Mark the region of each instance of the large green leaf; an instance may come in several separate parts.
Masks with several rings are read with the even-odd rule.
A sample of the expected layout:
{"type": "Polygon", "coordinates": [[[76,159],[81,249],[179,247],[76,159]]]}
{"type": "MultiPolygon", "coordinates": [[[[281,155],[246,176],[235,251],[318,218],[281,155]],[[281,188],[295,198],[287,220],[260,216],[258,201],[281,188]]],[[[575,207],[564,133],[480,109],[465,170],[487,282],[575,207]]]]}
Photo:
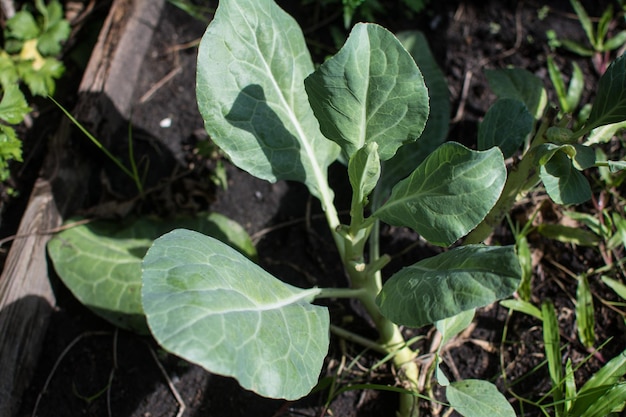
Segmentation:
{"type": "Polygon", "coordinates": [[[486,151],[473,151],[457,143],[450,142],[442,145],[434,152],[407,178],[397,184],[387,202],[372,215],[394,226],[407,226],[418,232],[431,243],[443,246],[450,245],[470,231],[480,223],[491,209],[499,197],[506,179],[506,170],[502,154],[496,147],[486,151]]]}
{"type": "Polygon", "coordinates": [[[491,88],[499,98],[508,98],[520,100],[526,105],[529,111],[536,119],[540,119],[547,103],[547,95],[541,79],[524,69],[516,68],[486,70],[485,74],[491,88]]]}
{"type": "Polygon", "coordinates": [[[180,228],[157,239],[144,258],[142,300],[151,332],[163,348],[214,373],[235,377],[243,387],[272,398],[296,399],[308,394],[316,384],[329,344],[329,316],[327,308],[310,304],[319,289],[303,290],[283,283],[237,252],[214,238],[180,228]]]}
{"type": "Polygon", "coordinates": [[[505,158],[511,157],[520,147],[523,143],[525,139],[532,131],[534,123],[534,118],[529,112],[525,104],[517,99],[511,99],[505,98],[497,101],[491,106],[479,127],[478,134],[478,149],[483,150],[496,146],[500,148],[505,158]]]}
{"type": "Polygon", "coordinates": [[[383,315],[396,323],[413,327],[418,327],[438,321],[477,307],[483,306],[510,295],[516,290],[521,278],[521,270],[513,246],[491,247],[480,245],[468,245],[453,249],[404,268],[395,274],[386,282],[376,300],[383,315]]]}
{"type": "Polygon", "coordinates": [[[237,166],[260,178],[272,181],[283,179],[303,182],[316,197],[326,194],[322,201],[331,201],[327,184],[327,167],[338,155],[339,147],[323,136],[308,101],[304,88],[304,79],[314,68],[298,24],[271,0],[231,0],[220,2],[213,20],[208,27],[199,46],[197,73],[197,101],[207,131],[215,143],[224,150],[237,166]]]}
{"type": "MultiPolygon", "coordinates": [[[[148,333],[141,305],[141,260],[155,238],[177,227],[187,227],[210,234],[239,249],[251,257],[255,256],[256,252],[246,232],[236,222],[216,213],[190,218],[180,218],[169,221],[144,218],[124,224],[108,221],[99,221],[68,228],[53,237],[48,244],[47,248],[55,269],[61,279],[79,301],[99,315],[117,326],[142,333],[148,333]]],[[[70,223],[80,220],[72,219],[70,223]]]]}
{"type": "Polygon", "coordinates": [[[482,380],[470,380],[455,381],[446,388],[446,396],[452,407],[465,417],[516,417],[515,411],[511,405],[492,383],[482,380]]]}
{"type": "Polygon", "coordinates": [[[371,142],[377,142],[381,161],[392,157],[403,143],[416,140],[422,133],[429,113],[428,94],[422,75],[411,56],[392,33],[378,25],[360,23],[355,26],[342,49],[305,80],[305,87],[311,104],[324,135],[339,144],[347,160],[359,149],[371,142]]]}
{"type": "Polygon", "coordinates": [[[383,162],[382,176],[375,192],[376,198],[374,204],[378,207],[378,203],[388,196],[393,186],[400,180],[407,176],[432,152],[447,139],[450,121],[450,105],[449,90],[445,74],[441,70],[432,54],[427,41],[423,33],[416,31],[398,32],[397,37],[414,59],[421,71],[430,97],[430,111],[426,125],[418,141],[404,144],[391,159],[383,162]]]}
{"type": "Polygon", "coordinates": [[[593,102],[593,106],[586,124],[585,129],[590,130],[599,126],[626,121],[626,56],[622,55],[613,62],[602,76],[598,85],[596,97],[593,102]]]}

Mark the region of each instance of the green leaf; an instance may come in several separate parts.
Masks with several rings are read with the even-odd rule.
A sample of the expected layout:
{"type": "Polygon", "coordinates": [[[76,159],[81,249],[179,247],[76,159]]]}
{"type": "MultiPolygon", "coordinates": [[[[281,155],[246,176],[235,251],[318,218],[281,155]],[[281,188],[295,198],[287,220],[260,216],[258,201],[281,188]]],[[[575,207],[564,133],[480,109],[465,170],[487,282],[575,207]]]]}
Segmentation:
{"type": "Polygon", "coordinates": [[[5,52],[0,50],[0,85],[3,88],[7,88],[13,84],[17,84],[19,77],[15,64],[11,57],[5,52]]]}
{"type": "Polygon", "coordinates": [[[626,285],[621,282],[604,275],[600,279],[619,296],[623,299],[626,300],[626,285]]]}
{"type": "Polygon", "coordinates": [[[516,234],[515,238],[516,242],[516,250],[522,271],[522,278],[519,286],[517,290],[517,293],[520,299],[527,302],[531,300],[531,283],[533,275],[533,264],[531,250],[527,239],[525,233],[516,234]]]}
{"type": "Polygon", "coordinates": [[[566,362],[565,369],[565,411],[568,412],[570,411],[574,400],[576,398],[576,394],[577,390],[575,378],[574,371],[572,364],[571,358],[568,358],[566,362]]]}
{"type": "Polygon", "coordinates": [[[560,416],[564,415],[562,411],[564,406],[561,401],[564,397],[563,370],[561,362],[560,339],[559,326],[554,306],[551,300],[545,300],[542,304],[543,330],[544,350],[545,350],[549,373],[552,385],[552,393],[555,403],[556,415],[560,416]]]}
{"type": "Polygon", "coordinates": [[[570,111],[566,98],[567,94],[565,84],[560,70],[554,61],[554,57],[550,54],[547,58],[547,64],[549,76],[551,80],[556,93],[560,104],[562,109],[566,113],[570,111]]]}
{"type": "Polygon", "coordinates": [[[33,95],[48,96],[54,94],[55,88],[55,79],[59,78],[63,75],[65,68],[62,62],[54,58],[44,58],[42,67],[35,68],[31,61],[22,61],[18,63],[17,68],[19,75],[24,81],[33,95]]]}
{"type": "Polygon", "coordinates": [[[580,389],[571,410],[570,415],[575,416],[601,416],[607,414],[595,414],[596,409],[602,407],[600,411],[604,410],[604,406],[609,406],[611,411],[616,405],[624,404],[626,396],[626,384],[619,382],[626,373],[626,351],[623,351],[607,363],[598,371],[592,375],[580,389]],[[618,399],[613,398],[614,393],[619,393],[618,399]],[[612,395],[607,398],[603,396],[610,394],[612,395]]]}
{"type": "Polygon", "coordinates": [[[608,166],[610,170],[610,172],[615,173],[620,171],[626,169],[626,161],[607,161],[608,166]]]}
{"type": "Polygon", "coordinates": [[[469,326],[473,320],[475,313],[475,309],[469,309],[471,310],[464,311],[451,317],[435,322],[436,329],[441,333],[441,340],[436,352],[437,358],[437,362],[436,377],[439,384],[443,386],[449,385],[449,382],[440,366],[442,361],[440,354],[442,349],[450,340],[469,326]]]}
{"type": "Polygon", "coordinates": [[[237,166],[260,178],[272,181],[281,179],[298,181],[307,185],[312,194],[318,197],[324,194],[322,201],[330,201],[326,169],[335,160],[339,151],[338,146],[323,136],[308,101],[303,82],[314,68],[301,31],[297,23],[271,0],[240,0],[220,2],[213,20],[209,25],[199,45],[197,75],[197,100],[207,131],[213,140],[231,159],[237,166]]]}
{"type": "Polygon", "coordinates": [[[444,246],[450,245],[476,227],[484,218],[498,199],[506,179],[506,170],[501,152],[496,148],[486,151],[473,151],[457,143],[450,142],[442,145],[434,152],[407,178],[397,184],[387,202],[372,215],[394,226],[408,226],[422,235],[425,239],[434,244],[444,246]]]}
{"type": "MultiPolygon", "coordinates": [[[[0,124],[0,171],[6,169],[10,160],[22,161],[22,142],[18,139],[14,129],[10,126],[0,124]]],[[[1,173],[2,180],[5,180],[10,176],[8,171],[1,173]]]]}
{"type": "Polygon", "coordinates": [[[587,146],[600,143],[608,143],[615,136],[617,132],[623,129],[626,129],[626,121],[623,122],[610,124],[598,127],[592,130],[584,143],[587,146]]]}
{"type": "Polygon", "coordinates": [[[569,0],[576,13],[588,39],[591,44],[595,46],[598,41],[595,36],[592,23],[589,17],[582,4],[579,0],[569,0]]]}
{"type": "Polygon", "coordinates": [[[587,201],[591,198],[591,189],[589,183],[582,173],[574,168],[571,161],[564,152],[556,152],[548,162],[540,167],[540,177],[545,187],[546,191],[553,201],[559,204],[578,204],[587,201]]]}
{"type": "Polygon", "coordinates": [[[573,112],[580,102],[584,88],[584,76],[580,67],[576,62],[572,62],[572,74],[568,89],[567,91],[566,100],[570,112],[573,112]]]}
{"type": "Polygon", "coordinates": [[[378,146],[376,142],[372,142],[359,150],[353,154],[349,161],[348,168],[349,179],[353,192],[353,197],[354,201],[352,206],[354,207],[355,203],[364,207],[367,198],[374,188],[379,180],[381,168],[377,150],[378,146]]]}
{"type": "Polygon", "coordinates": [[[475,313],[475,309],[470,309],[448,318],[435,322],[435,326],[442,336],[442,338],[440,346],[443,346],[459,333],[466,329],[472,323],[475,313]]]}
{"type": "Polygon", "coordinates": [[[605,9],[597,24],[596,31],[596,40],[597,44],[596,46],[603,50],[603,44],[609,29],[611,21],[613,20],[613,10],[612,5],[608,5],[605,9]]]}
{"type": "Polygon", "coordinates": [[[430,100],[430,111],[426,125],[423,132],[418,141],[420,143],[425,146],[423,142],[427,142],[429,146],[434,143],[432,150],[447,138],[450,124],[450,94],[445,74],[443,73],[431,51],[426,38],[422,32],[416,31],[401,32],[396,35],[398,39],[411,55],[418,66],[424,78],[430,100]]]}
{"type": "Polygon", "coordinates": [[[446,390],[446,396],[451,405],[462,415],[466,417],[515,417],[515,412],[513,408],[503,395],[497,390],[496,386],[487,381],[481,380],[468,379],[451,383],[446,390]]]}
{"type": "Polygon", "coordinates": [[[571,227],[563,225],[543,223],[537,226],[537,231],[544,237],[562,242],[585,246],[595,246],[601,241],[600,237],[596,234],[587,230],[576,227],[571,227]]]}
{"type": "Polygon", "coordinates": [[[404,268],[392,276],[384,285],[376,300],[383,315],[396,323],[413,327],[418,327],[451,317],[464,311],[483,306],[510,295],[516,290],[521,278],[521,271],[513,246],[499,247],[489,247],[481,245],[468,245],[453,249],[404,268]]]}
{"type": "MultiPolygon", "coordinates": [[[[255,256],[255,249],[245,231],[236,223],[216,213],[193,218],[179,218],[168,222],[145,218],[124,224],[118,222],[100,221],[69,228],[58,234],[48,242],[48,252],[56,270],[61,279],[79,301],[99,315],[117,326],[142,333],[148,333],[141,305],[141,260],[154,239],[166,232],[178,227],[187,227],[211,234],[240,249],[249,256],[255,256]]],[[[80,219],[71,219],[71,223],[80,219]]]]}
{"type": "Polygon", "coordinates": [[[24,96],[17,85],[13,84],[14,85],[7,85],[4,90],[0,104],[0,119],[10,124],[18,124],[22,122],[24,118],[31,110],[28,105],[24,96]]]}
{"type": "Polygon", "coordinates": [[[623,30],[611,36],[611,38],[607,40],[604,44],[604,50],[609,51],[617,49],[623,46],[626,42],[626,31],[623,30]]]}
{"type": "Polygon", "coordinates": [[[380,160],[389,160],[403,143],[415,141],[421,134],[426,124],[429,112],[428,93],[421,73],[413,59],[394,35],[378,25],[360,23],[355,26],[345,44],[339,52],[323,64],[305,80],[305,86],[310,102],[324,135],[341,146],[347,160],[359,149],[372,142],[378,143],[380,160]]]}
{"type": "Polygon", "coordinates": [[[584,346],[589,349],[593,348],[595,341],[595,332],[594,328],[595,324],[593,299],[587,278],[585,275],[580,276],[577,288],[576,313],[576,321],[579,339],[584,346]]]}
{"type": "Polygon", "coordinates": [[[71,29],[69,22],[64,19],[62,5],[55,0],[50,2],[42,11],[44,18],[44,25],[43,32],[38,39],[38,48],[42,55],[56,55],[60,53],[62,48],[62,42],[66,41],[69,36],[71,29]]]}
{"type": "Polygon", "coordinates": [[[597,89],[597,94],[592,107],[591,112],[585,126],[586,131],[605,125],[620,122],[626,120],[626,56],[622,55],[614,60],[600,79],[597,89]]]}
{"type": "Polygon", "coordinates": [[[615,385],[596,390],[597,392],[604,393],[596,401],[581,414],[571,414],[574,415],[578,415],[581,417],[602,417],[611,416],[611,412],[619,412],[623,411],[626,400],[626,383],[621,383],[615,385]]]}
{"type": "Polygon", "coordinates": [[[152,334],[163,348],[214,373],[235,377],[243,387],[264,396],[294,400],[308,394],[316,384],[329,344],[329,316],[327,308],[310,304],[320,289],[303,290],[283,283],[237,252],[216,239],[180,228],[157,239],[144,258],[142,300],[152,334]]]}
{"type": "Polygon", "coordinates": [[[576,153],[572,159],[574,167],[580,171],[593,167],[596,163],[596,157],[595,150],[591,147],[578,144],[572,144],[576,151],[576,153]]]}
{"type": "Polygon", "coordinates": [[[40,32],[40,30],[34,17],[30,12],[23,10],[15,13],[13,17],[6,22],[7,28],[7,38],[14,38],[23,41],[37,38],[40,32]]]}
{"type": "Polygon", "coordinates": [[[595,151],[591,147],[577,144],[560,144],[546,143],[539,146],[535,149],[537,163],[540,165],[545,165],[557,154],[561,153],[567,156],[578,170],[583,170],[591,167],[595,165],[596,161],[595,151]]]}
{"type": "Polygon", "coordinates": [[[584,76],[579,66],[574,61],[572,64],[572,74],[568,88],[566,89],[563,77],[552,56],[548,56],[547,60],[549,75],[555,89],[561,109],[564,113],[573,113],[580,101],[584,87],[584,76]]]}
{"type": "Polygon", "coordinates": [[[507,98],[516,99],[523,102],[527,107],[529,111],[536,119],[540,119],[547,103],[547,95],[543,85],[541,79],[526,70],[517,68],[506,69],[488,70],[485,73],[490,87],[499,98],[507,98]]]}
{"type": "Polygon", "coordinates": [[[450,122],[450,95],[445,75],[438,65],[430,49],[427,41],[423,33],[416,31],[407,31],[395,35],[412,56],[422,73],[430,98],[430,111],[426,125],[422,134],[417,141],[405,144],[399,148],[394,157],[382,163],[382,174],[380,182],[375,192],[376,196],[374,203],[382,202],[389,194],[396,183],[407,176],[431,153],[447,138],[450,122]]]}
{"type": "Polygon", "coordinates": [[[497,145],[502,152],[505,158],[509,158],[518,150],[532,130],[534,125],[534,118],[529,112],[525,104],[517,99],[509,99],[505,98],[497,101],[491,106],[479,127],[478,134],[478,150],[485,150],[497,145]]]}
{"type": "Polygon", "coordinates": [[[596,51],[578,42],[572,41],[568,39],[564,39],[560,41],[564,48],[578,55],[585,57],[592,57],[596,51]]]}
{"type": "Polygon", "coordinates": [[[500,305],[509,309],[523,313],[534,317],[540,320],[543,320],[542,314],[540,310],[534,305],[527,301],[515,299],[509,299],[500,301],[500,305]]]}

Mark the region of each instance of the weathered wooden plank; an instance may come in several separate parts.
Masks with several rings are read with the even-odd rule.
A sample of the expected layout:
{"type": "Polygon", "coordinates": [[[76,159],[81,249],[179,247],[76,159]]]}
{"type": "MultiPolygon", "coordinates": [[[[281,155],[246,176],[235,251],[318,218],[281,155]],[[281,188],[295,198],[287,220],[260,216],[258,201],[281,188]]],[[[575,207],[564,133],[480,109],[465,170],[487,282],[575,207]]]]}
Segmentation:
{"type": "MultiPolygon", "coordinates": [[[[67,120],[63,120],[49,147],[47,156],[39,178],[36,182],[16,236],[9,253],[0,280],[0,417],[11,417],[17,413],[23,392],[28,385],[40,353],[49,318],[55,304],[55,298],[49,280],[46,247],[52,231],[62,223],[64,217],[79,205],[87,184],[89,165],[88,159],[75,154],[71,146],[71,129],[67,120]]],[[[115,0],[93,53],[79,90],[79,103],[75,113],[80,121],[90,126],[103,139],[116,130],[118,125],[128,118],[132,104],[131,100],[145,54],[148,49],[153,32],[158,23],[164,0],[115,0]]]]}

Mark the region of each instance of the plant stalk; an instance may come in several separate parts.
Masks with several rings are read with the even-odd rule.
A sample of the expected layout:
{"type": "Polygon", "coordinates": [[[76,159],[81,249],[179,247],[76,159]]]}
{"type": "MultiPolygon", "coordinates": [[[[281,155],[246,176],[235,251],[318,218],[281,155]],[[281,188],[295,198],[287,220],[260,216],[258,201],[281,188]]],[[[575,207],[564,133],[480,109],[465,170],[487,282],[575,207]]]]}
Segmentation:
{"type": "MultiPolygon", "coordinates": [[[[379,342],[388,353],[393,355],[393,364],[400,373],[406,389],[412,392],[417,392],[417,382],[419,375],[419,368],[414,360],[417,355],[407,344],[398,326],[382,315],[375,301],[377,295],[380,291],[381,287],[380,270],[372,276],[361,277],[361,281],[357,277],[352,277],[353,285],[356,288],[362,288],[366,289],[366,293],[362,296],[359,299],[366,309],[374,322],[379,333],[379,342]]],[[[398,416],[407,417],[411,417],[416,416],[417,404],[417,397],[410,394],[401,394],[398,416]]]]}
{"type": "MultiPolygon", "coordinates": [[[[351,210],[351,222],[349,226],[342,226],[334,227],[329,223],[338,246],[344,266],[351,282],[351,294],[362,303],[377,328],[379,335],[377,343],[385,353],[393,356],[393,362],[403,381],[406,389],[412,393],[418,393],[417,383],[419,375],[419,368],[414,360],[417,355],[408,345],[398,326],[382,315],[375,299],[382,289],[382,281],[381,270],[388,261],[390,257],[380,256],[378,246],[379,221],[373,219],[366,219],[364,215],[364,206],[363,201],[353,198],[351,210]],[[372,234],[369,263],[366,263],[364,253],[366,243],[372,234]]],[[[401,395],[397,416],[402,417],[414,417],[418,415],[417,396],[407,393],[401,395]]]]}
{"type": "Polygon", "coordinates": [[[549,117],[544,117],[544,120],[535,135],[530,147],[524,154],[518,165],[511,170],[508,174],[504,188],[498,200],[486,217],[473,231],[468,234],[464,240],[464,244],[475,244],[480,243],[487,239],[498,225],[510,211],[515,203],[519,195],[525,193],[536,185],[539,180],[539,171],[536,165],[534,149],[545,142],[545,133],[549,126],[549,117]]]}

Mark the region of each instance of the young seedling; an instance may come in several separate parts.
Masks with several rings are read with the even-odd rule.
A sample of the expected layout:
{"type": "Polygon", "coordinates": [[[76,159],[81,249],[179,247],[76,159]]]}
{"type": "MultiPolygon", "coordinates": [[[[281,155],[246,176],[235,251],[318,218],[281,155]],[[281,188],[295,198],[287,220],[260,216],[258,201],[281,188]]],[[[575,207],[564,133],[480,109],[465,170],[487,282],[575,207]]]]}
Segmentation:
{"type": "Polygon", "coordinates": [[[548,300],[543,302],[540,309],[529,303],[507,300],[500,303],[512,309],[532,316],[542,321],[544,347],[546,356],[546,362],[552,386],[551,390],[537,402],[532,402],[519,397],[520,400],[528,402],[541,409],[544,414],[559,417],[601,417],[618,414],[611,414],[622,412],[626,403],[626,384],[623,380],[626,373],[626,350],[609,361],[584,383],[582,387],[577,388],[574,376],[576,371],[584,362],[574,367],[570,358],[563,364],[560,333],[555,308],[552,302],[548,300]],[[553,401],[545,401],[551,396],[553,401]]]}
{"type": "Polygon", "coordinates": [[[569,126],[571,115],[565,114],[559,118],[556,110],[547,106],[546,92],[540,79],[523,69],[493,70],[486,72],[490,85],[499,98],[488,111],[479,129],[478,140],[478,149],[486,149],[495,145],[500,147],[505,157],[514,157],[518,160],[510,171],[504,189],[496,205],[486,218],[464,241],[477,243],[486,239],[510,211],[515,201],[542,183],[551,199],[558,204],[567,205],[578,204],[591,199],[591,188],[582,171],[594,167],[607,167],[614,173],[626,167],[625,161],[605,161],[598,159],[592,145],[602,140],[597,136],[608,137],[626,121],[626,56],[620,56],[612,63],[600,79],[596,94],[588,118],[578,127],[569,126]],[[583,140],[587,135],[597,137],[593,140],[583,140]],[[520,148],[522,152],[518,158],[520,148]]]}
{"type": "MultiPolygon", "coordinates": [[[[350,297],[361,301],[378,329],[379,340],[368,343],[391,355],[405,387],[398,414],[406,417],[418,414],[416,352],[409,347],[397,325],[419,327],[435,322],[448,336],[459,330],[454,317],[461,313],[466,320],[474,309],[510,295],[517,288],[521,273],[513,246],[461,245],[398,271],[383,285],[381,271],[391,258],[378,252],[378,222],[412,228],[430,243],[448,248],[478,225],[496,204],[507,178],[502,152],[496,147],[474,151],[452,141],[436,147],[437,140],[423,136],[427,122],[436,126],[441,115],[429,114],[429,95],[420,69],[400,41],[384,28],[373,24],[356,24],[343,48],[315,71],[298,24],[271,0],[222,0],[201,42],[198,55],[197,100],[208,133],[237,166],[262,179],[301,181],[319,201],[352,287],[300,289],[284,283],[220,241],[189,230],[176,230],[156,239],[143,260],[142,304],[151,332],[163,348],[216,373],[236,378],[242,386],[264,396],[294,400],[307,395],[316,384],[329,346],[329,312],[314,301],[326,297],[350,297]],[[352,194],[349,224],[341,224],[327,176],[328,166],[339,158],[346,163],[352,194]],[[423,162],[400,174],[411,155],[423,162]],[[393,169],[397,157],[402,170],[393,169]]],[[[447,386],[448,402],[465,416],[514,416],[513,409],[492,383],[470,380],[450,382],[441,380],[447,386]]]]}
{"type": "Polygon", "coordinates": [[[552,30],[548,31],[547,35],[550,40],[551,46],[556,47],[562,46],[567,49],[581,56],[591,57],[593,63],[596,70],[599,74],[603,74],[610,62],[610,52],[622,48],[626,43],[626,31],[623,30],[616,33],[611,33],[614,25],[614,14],[612,5],[609,4],[602,15],[599,19],[595,28],[592,21],[580,0],[569,0],[578,18],[587,38],[588,46],[568,39],[558,39],[556,33],[552,30]]]}

